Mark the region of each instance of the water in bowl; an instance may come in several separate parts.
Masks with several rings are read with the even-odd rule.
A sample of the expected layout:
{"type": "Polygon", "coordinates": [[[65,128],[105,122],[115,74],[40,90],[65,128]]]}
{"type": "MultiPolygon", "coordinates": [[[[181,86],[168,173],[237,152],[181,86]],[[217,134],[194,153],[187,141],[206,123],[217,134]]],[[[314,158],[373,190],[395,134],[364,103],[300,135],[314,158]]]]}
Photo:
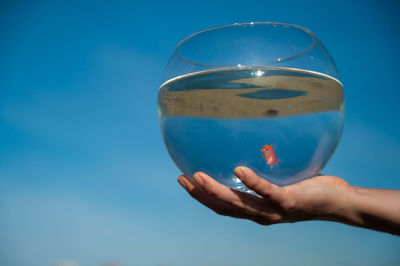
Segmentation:
{"type": "Polygon", "coordinates": [[[191,176],[197,171],[202,171],[224,184],[238,190],[249,191],[232,172],[236,166],[248,166],[260,176],[277,185],[288,185],[319,174],[332,155],[339,141],[343,126],[344,116],[344,102],[342,83],[331,77],[318,73],[295,69],[256,67],[258,68],[230,68],[199,72],[175,78],[166,82],[160,87],[158,103],[160,127],[164,142],[171,157],[177,166],[184,174],[191,176]],[[260,149],[267,144],[272,147],[278,160],[272,167],[266,162],[260,149]]]}

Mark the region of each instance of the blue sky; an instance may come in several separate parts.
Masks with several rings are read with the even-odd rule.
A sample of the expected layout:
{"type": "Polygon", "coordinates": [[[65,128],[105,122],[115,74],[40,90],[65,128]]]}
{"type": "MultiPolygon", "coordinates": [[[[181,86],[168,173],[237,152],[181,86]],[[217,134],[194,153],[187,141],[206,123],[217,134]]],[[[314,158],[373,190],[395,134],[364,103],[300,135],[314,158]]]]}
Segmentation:
{"type": "Polygon", "coordinates": [[[298,24],[312,30],[329,50],[338,67],[345,90],[346,104],[345,128],[338,148],[324,172],[344,178],[352,185],[385,188],[400,189],[400,181],[397,168],[400,163],[400,129],[398,116],[400,44],[399,17],[400,6],[394,1],[288,1],[163,1],[111,1],[63,1],[10,1],[0,3],[0,164],[0,260],[2,265],[112,265],[235,265],[395,265],[400,261],[398,237],[328,222],[312,222],[262,227],[252,223],[218,216],[191,199],[176,183],[179,172],[165,150],[158,128],[156,102],[163,69],[178,42],[189,34],[209,27],[236,22],[257,21],[275,21],[298,24]]]}

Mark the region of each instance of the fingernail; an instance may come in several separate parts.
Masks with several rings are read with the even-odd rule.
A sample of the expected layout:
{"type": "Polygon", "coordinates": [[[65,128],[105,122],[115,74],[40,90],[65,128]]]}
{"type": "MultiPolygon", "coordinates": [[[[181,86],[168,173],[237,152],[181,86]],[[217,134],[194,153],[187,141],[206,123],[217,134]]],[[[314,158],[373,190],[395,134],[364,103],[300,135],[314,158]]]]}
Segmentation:
{"type": "Polygon", "coordinates": [[[186,183],[186,182],[183,177],[179,177],[178,179],[178,183],[184,188],[186,189],[187,184],[186,183]]]}
{"type": "Polygon", "coordinates": [[[195,174],[193,177],[196,182],[197,183],[202,186],[204,185],[204,181],[202,177],[198,174],[195,174]]]}
{"type": "Polygon", "coordinates": [[[238,167],[234,169],[234,172],[237,177],[241,180],[243,181],[245,177],[244,169],[242,167],[238,167]]]}

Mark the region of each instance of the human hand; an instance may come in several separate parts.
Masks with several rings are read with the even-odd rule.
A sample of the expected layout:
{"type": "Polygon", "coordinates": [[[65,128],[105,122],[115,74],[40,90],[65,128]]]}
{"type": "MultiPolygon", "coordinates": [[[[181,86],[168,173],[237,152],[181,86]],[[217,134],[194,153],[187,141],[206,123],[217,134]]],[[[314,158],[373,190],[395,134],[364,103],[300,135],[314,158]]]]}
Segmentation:
{"type": "Polygon", "coordinates": [[[178,178],[178,182],[186,189],[191,196],[210,209],[221,215],[250,220],[262,225],[268,225],[278,223],[293,222],[318,219],[323,220],[335,220],[335,216],[339,216],[337,213],[346,212],[348,190],[352,189],[347,182],[340,178],[332,176],[317,176],[292,185],[282,187],[272,184],[256,175],[252,170],[246,167],[237,167],[234,172],[239,179],[249,188],[257,193],[260,197],[247,193],[237,191],[219,183],[209,176],[201,172],[194,173],[193,179],[183,175],[178,178]]]}

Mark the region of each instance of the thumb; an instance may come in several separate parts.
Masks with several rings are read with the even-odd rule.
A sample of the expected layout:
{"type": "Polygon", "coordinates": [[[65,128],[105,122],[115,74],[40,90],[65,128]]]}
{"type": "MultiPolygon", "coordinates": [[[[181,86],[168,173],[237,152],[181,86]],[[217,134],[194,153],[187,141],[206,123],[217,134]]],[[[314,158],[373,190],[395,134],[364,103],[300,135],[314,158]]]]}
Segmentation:
{"type": "Polygon", "coordinates": [[[261,196],[276,202],[283,202],[285,195],[285,190],[279,186],[275,185],[260,177],[253,171],[246,167],[240,166],[235,168],[234,172],[237,177],[249,188],[254,191],[261,196]]]}

